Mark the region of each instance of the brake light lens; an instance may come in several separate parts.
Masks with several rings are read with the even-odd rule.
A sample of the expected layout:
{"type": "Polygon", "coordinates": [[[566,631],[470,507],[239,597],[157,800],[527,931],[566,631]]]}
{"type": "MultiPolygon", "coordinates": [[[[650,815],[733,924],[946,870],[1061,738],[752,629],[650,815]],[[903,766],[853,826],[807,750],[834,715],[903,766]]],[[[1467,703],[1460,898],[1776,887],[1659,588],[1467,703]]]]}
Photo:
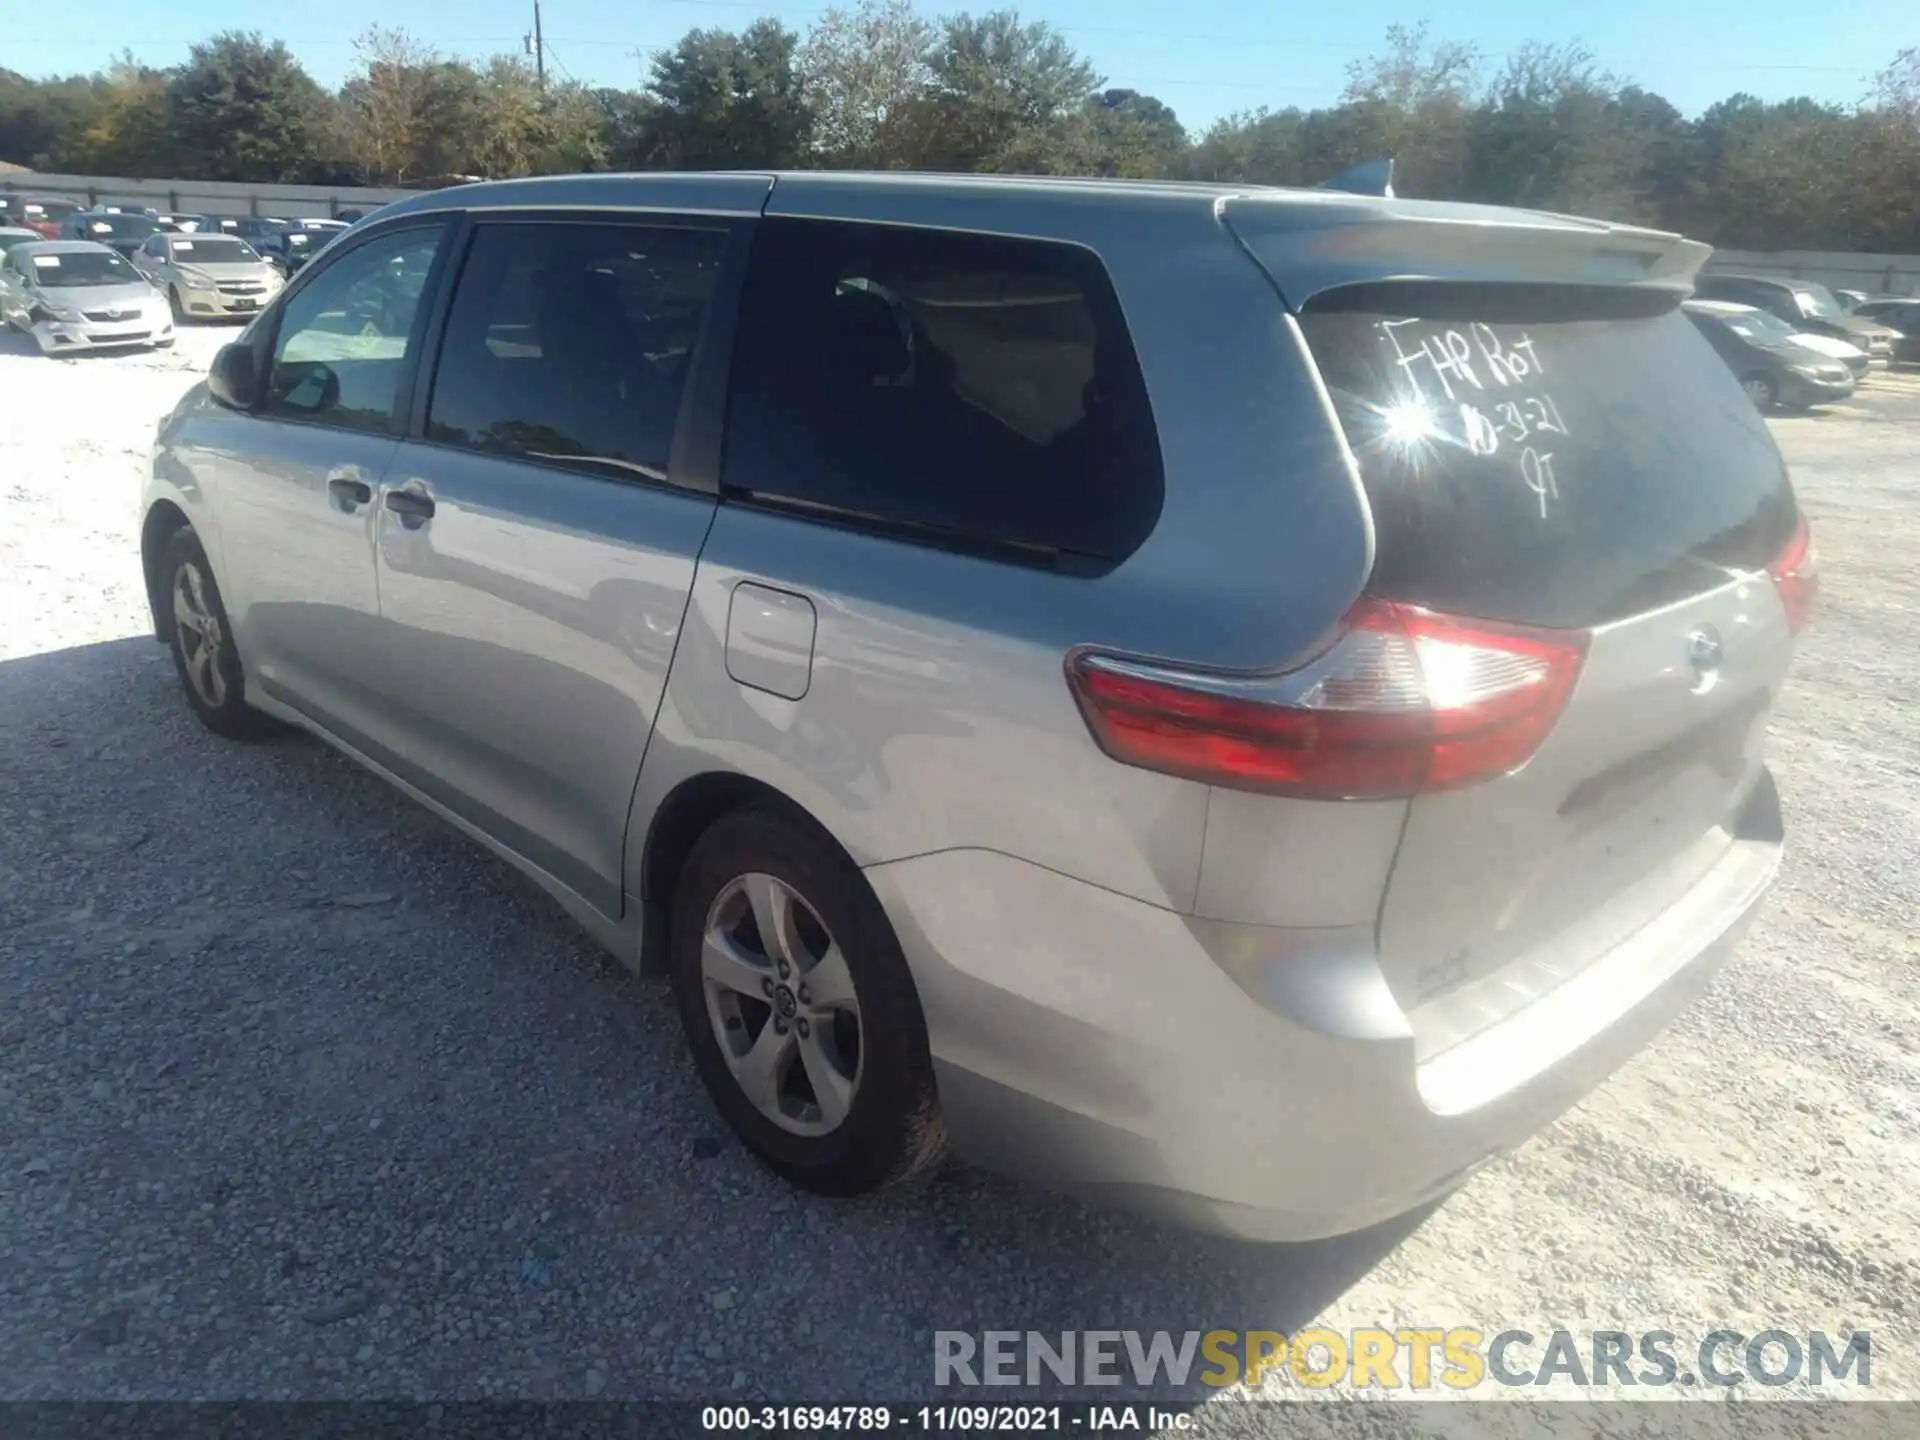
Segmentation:
{"type": "Polygon", "coordinates": [[[1068,657],[1068,679],[1094,737],[1108,755],[1124,763],[1227,787],[1319,799],[1384,799],[1461,788],[1517,769],[1532,757],[1564,709],[1586,655],[1586,632],[1540,630],[1448,616],[1411,606],[1366,599],[1349,612],[1336,643],[1299,669],[1271,677],[1213,676],[1086,651],[1068,657]]]}
{"type": "Polygon", "coordinates": [[[1790,633],[1798,635],[1809,622],[1818,589],[1817,554],[1813,545],[1810,529],[1804,517],[1800,516],[1788,545],[1768,570],[1787,617],[1790,633]]]}

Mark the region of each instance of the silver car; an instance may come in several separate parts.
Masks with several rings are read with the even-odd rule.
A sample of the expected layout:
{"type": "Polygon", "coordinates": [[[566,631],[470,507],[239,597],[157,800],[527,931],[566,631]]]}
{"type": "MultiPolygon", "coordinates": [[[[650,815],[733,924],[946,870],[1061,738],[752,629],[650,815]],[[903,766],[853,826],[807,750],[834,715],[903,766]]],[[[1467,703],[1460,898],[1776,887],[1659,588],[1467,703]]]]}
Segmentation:
{"type": "Polygon", "coordinates": [[[98,349],[172,345],[175,336],[165,300],[130,262],[108,247],[89,241],[43,241],[10,246],[0,260],[0,322],[29,334],[44,354],[54,355],[98,349]]]}
{"type": "Polygon", "coordinates": [[[176,325],[195,319],[251,318],[280,290],[282,275],[245,241],[229,234],[163,233],[152,235],[140,249],[136,264],[166,296],[176,325]]]}
{"type": "Polygon", "coordinates": [[[1237,187],[815,173],[551,178],[475,185],[404,200],[327,248],[164,421],[144,499],[143,555],[154,623],[195,713],[221,736],[311,730],[534,878],[624,962],[669,975],[695,1067],[744,1146],[798,1186],[850,1195],[926,1170],[950,1145],[980,1161],[1192,1224],[1267,1239],[1337,1234],[1421,1205],[1537,1130],[1635,1051],[1705,983],[1767,893],[1782,851],[1781,810],[1761,754],[1767,714],[1814,596],[1813,553],[1781,457],[1736,381],[1679,310],[1707,249],[1668,234],[1551,216],[1363,195],[1237,187]]]}

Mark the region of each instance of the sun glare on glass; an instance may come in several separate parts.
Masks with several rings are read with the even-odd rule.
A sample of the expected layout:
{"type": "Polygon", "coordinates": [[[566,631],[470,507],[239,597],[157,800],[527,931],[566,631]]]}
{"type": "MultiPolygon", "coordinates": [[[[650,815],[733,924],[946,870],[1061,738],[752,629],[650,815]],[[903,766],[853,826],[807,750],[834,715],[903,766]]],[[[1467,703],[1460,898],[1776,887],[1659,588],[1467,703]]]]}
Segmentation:
{"type": "Polygon", "coordinates": [[[1391,443],[1409,448],[1436,435],[1433,415],[1426,404],[1416,401],[1391,404],[1383,411],[1384,438],[1391,443]]]}

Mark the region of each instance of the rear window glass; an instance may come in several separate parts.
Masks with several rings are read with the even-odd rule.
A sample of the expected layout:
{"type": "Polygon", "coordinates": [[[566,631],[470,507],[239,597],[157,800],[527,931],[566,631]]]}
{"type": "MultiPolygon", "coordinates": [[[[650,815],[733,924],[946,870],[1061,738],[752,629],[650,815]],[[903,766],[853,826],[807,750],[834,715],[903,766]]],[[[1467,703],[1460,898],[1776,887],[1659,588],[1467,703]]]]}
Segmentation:
{"type": "Polygon", "coordinates": [[[1760,416],[1729,369],[1676,307],[1636,298],[1631,311],[1561,291],[1466,294],[1441,287],[1382,286],[1301,318],[1355,455],[1375,518],[1378,556],[1370,588],[1384,597],[1468,615],[1555,627],[1586,627],[1619,619],[1705,591],[1773,560],[1791,537],[1795,511],[1785,466],[1760,416]]]}
{"type": "Polygon", "coordinates": [[[1103,267],[1091,252],[1063,244],[867,224],[775,218],[757,228],[734,353],[723,479],[728,493],[933,545],[1079,573],[1098,573],[1132,554],[1158,521],[1163,484],[1159,447],[1136,357],[1103,267]]]}

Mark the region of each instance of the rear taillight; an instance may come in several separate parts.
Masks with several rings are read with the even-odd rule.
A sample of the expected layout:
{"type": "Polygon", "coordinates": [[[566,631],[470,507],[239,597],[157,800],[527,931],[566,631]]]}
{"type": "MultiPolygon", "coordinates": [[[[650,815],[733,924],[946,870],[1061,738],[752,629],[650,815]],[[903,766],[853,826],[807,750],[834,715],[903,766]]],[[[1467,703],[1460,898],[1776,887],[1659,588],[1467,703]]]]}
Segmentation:
{"type": "Polygon", "coordinates": [[[1447,616],[1414,607],[1366,599],[1351,609],[1334,644],[1299,669],[1264,677],[1208,675],[1084,650],[1069,656],[1067,677],[1093,735],[1106,753],[1121,762],[1232,788],[1323,799],[1378,799],[1460,788],[1516,769],[1531,757],[1558,718],[1577,679],[1588,641],[1585,632],[1539,630],[1447,616]]]}
{"type": "Polygon", "coordinates": [[[1818,587],[1817,557],[1807,520],[1802,516],[1797,518],[1794,532],[1787,546],[1767,569],[1785,611],[1790,633],[1798,634],[1809,622],[1818,587]]]}

